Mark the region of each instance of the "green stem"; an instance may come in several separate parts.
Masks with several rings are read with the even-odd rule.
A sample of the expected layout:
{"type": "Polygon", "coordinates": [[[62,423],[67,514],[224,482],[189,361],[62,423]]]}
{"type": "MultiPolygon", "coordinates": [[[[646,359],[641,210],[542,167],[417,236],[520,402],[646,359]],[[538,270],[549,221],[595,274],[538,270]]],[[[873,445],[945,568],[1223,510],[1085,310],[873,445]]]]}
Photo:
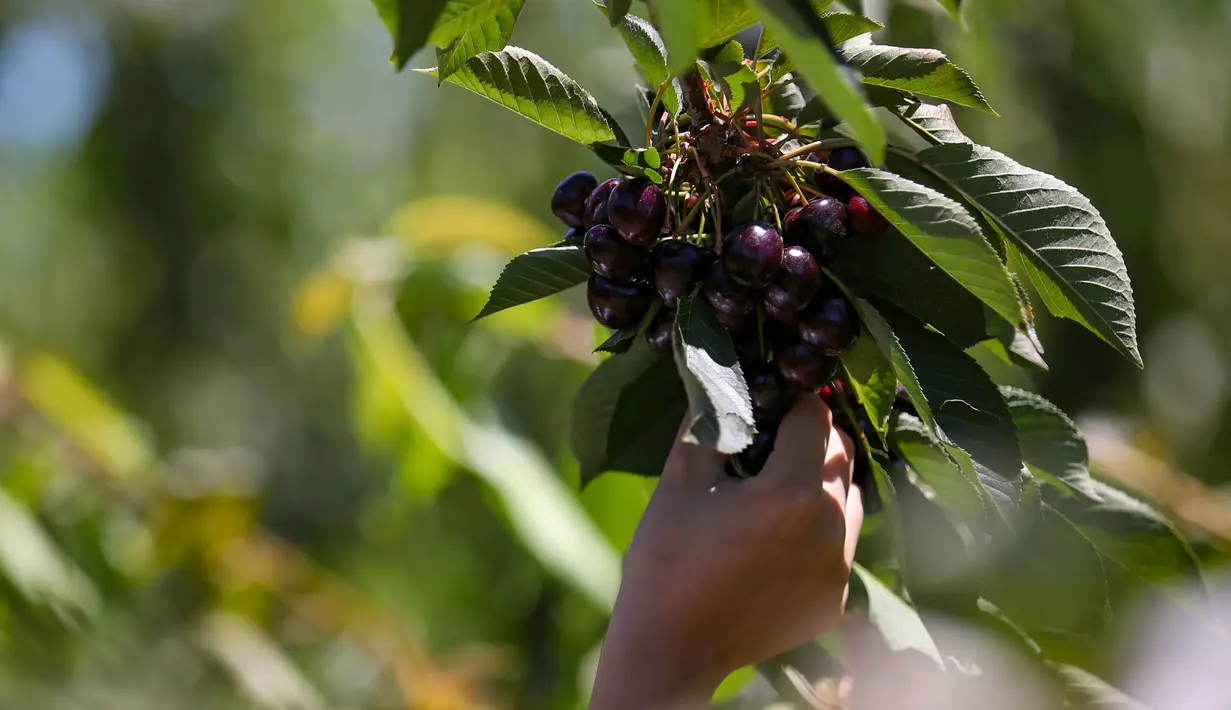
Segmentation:
{"type": "Polygon", "coordinates": [[[651,104],[645,127],[645,144],[647,148],[651,146],[654,118],[657,109],[661,101],[667,87],[670,83],[670,78],[666,81],[662,82],[651,104]]]}

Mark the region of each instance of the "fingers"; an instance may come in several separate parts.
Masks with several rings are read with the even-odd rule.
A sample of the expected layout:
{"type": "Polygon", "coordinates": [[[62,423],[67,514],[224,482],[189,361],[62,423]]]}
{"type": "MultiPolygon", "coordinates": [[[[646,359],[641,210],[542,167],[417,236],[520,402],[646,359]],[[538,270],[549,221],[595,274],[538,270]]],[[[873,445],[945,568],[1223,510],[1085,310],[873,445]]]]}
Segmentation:
{"type": "Polygon", "coordinates": [[[832,427],[829,432],[829,440],[824,465],[821,471],[821,484],[825,493],[834,500],[840,510],[844,510],[848,503],[847,498],[853,469],[854,445],[850,438],[837,427],[832,427]]]}
{"type": "Polygon", "coordinates": [[[693,488],[708,488],[714,486],[726,476],[724,467],[727,456],[711,448],[683,442],[683,437],[691,421],[691,411],[685,413],[675,438],[675,442],[664,467],[662,481],[693,488]]]}
{"type": "Polygon", "coordinates": [[[861,531],[864,514],[863,498],[862,491],[858,485],[852,485],[847,493],[845,514],[846,532],[844,547],[844,556],[848,566],[853,564],[857,546],[861,531]]]}
{"type": "Polygon", "coordinates": [[[814,393],[801,393],[779,427],[773,451],[764,469],[758,478],[777,485],[787,486],[800,484],[814,486],[825,467],[827,452],[831,447],[832,418],[828,408],[814,393]]]}

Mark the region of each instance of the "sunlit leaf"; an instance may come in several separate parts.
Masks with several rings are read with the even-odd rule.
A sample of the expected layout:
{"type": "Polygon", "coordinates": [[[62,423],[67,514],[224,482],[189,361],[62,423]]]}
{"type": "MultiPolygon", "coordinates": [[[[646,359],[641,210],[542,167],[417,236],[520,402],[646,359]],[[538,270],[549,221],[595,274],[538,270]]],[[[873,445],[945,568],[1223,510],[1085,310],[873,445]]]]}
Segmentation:
{"type": "Polygon", "coordinates": [[[439,47],[446,47],[466,33],[492,18],[509,4],[510,0],[446,0],[427,40],[439,47]]]}
{"type": "Polygon", "coordinates": [[[878,45],[840,49],[840,54],[850,65],[861,73],[866,84],[923,95],[996,114],[972,79],[964,70],[950,62],[942,52],[932,49],[913,49],[878,45]]]}
{"type": "Polygon", "coordinates": [[[584,253],[579,246],[537,248],[518,256],[507,264],[493,288],[486,304],[474,320],[485,317],[506,309],[552,295],[586,282],[590,276],[589,265],[584,253]]]}
{"type": "Polygon", "coordinates": [[[729,334],[705,304],[690,296],[679,300],[673,338],[673,349],[676,363],[688,396],[691,418],[684,435],[685,440],[730,454],[739,452],[751,444],[754,425],[751,404],[746,382],[729,334]]]}
{"type": "Polygon", "coordinates": [[[632,54],[643,77],[652,91],[656,92],[663,82],[671,81],[663,93],[662,103],[672,115],[678,114],[680,107],[678,82],[672,79],[672,75],[668,68],[667,51],[662,39],[650,23],[639,17],[632,15],[627,15],[618,23],[617,28],[626,45],[632,54]]]}
{"type": "Polygon", "coordinates": [[[668,67],[672,75],[680,75],[692,66],[701,46],[702,18],[702,0],[651,0],[649,4],[668,53],[668,67]]]}
{"type": "Polygon", "coordinates": [[[465,31],[444,48],[437,50],[438,83],[441,83],[451,75],[465,66],[466,62],[480,53],[488,51],[498,51],[505,48],[511,35],[525,0],[507,0],[492,16],[465,31]]]}
{"type": "Polygon", "coordinates": [[[852,580],[858,582],[867,599],[869,619],[874,627],[878,630],[890,650],[895,652],[910,651],[920,653],[933,661],[940,669],[944,669],[944,662],[936,645],[919,616],[917,611],[887,587],[873,574],[857,562],[852,568],[852,580]]]}
{"type": "Polygon", "coordinates": [[[448,0],[371,0],[394,40],[393,60],[398,70],[402,69],[415,53],[426,44],[434,26],[444,10],[448,0]]]}

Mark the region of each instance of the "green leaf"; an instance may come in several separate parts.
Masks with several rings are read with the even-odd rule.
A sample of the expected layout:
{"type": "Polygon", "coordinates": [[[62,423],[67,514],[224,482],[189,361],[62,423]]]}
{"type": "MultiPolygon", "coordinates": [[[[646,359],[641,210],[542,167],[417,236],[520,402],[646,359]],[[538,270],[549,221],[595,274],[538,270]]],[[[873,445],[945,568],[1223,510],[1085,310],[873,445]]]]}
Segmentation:
{"type": "Polygon", "coordinates": [[[506,309],[556,294],[587,281],[590,276],[589,264],[582,249],[576,246],[536,248],[516,257],[507,264],[498,278],[484,307],[474,320],[480,319],[506,309]]]}
{"type": "Polygon", "coordinates": [[[1150,710],[1147,706],[1133,699],[1101,678],[1075,666],[1063,664],[1047,663],[1047,667],[1059,678],[1066,688],[1068,696],[1073,700],[1071,707],[1101,708],[1105,710],[1150,710]]]}
{"type": "Polygon", "coordinates": [[[900,119],[932,144],[951,143],[971,143],[972,141],[961,131],[952,115],[951,109],[945,104],[940,105],[919,103],[904,108],[896,112],[900,119]]]}
{"type": "MultiPolygon", "coordinates": [[[[446,80],[487,98],[561,135],[584,144],[592,144],[616,139],[616,134],[592,96],[559,70],[538,56],[518,47],[508,47],[498,52],[483,52],[469,60],[463,68],[449,76],[446,80]]],[[[435,76],[438,70],[434,68],[420,72],[435,76]]]]}
{"type": "Polygon", "coordinates": [[[849,40],[860,35],[883,29],[884,25],[876,20],[861,15],[839,12],[829,12],[821,15],[823,21],[832,41],[835,45],[849,40]]]}
{"type": "Polygon", "coordinates": [[[1014,286],[1005,267],[981,233],[978,225],[960,204],[936,191],[890,172],[867,168],[834,173],[866,198],[885,218],[946,273],[1008,321],[1015,323],[1020,317],[1020,306],[1014,286]]]}
{"type": "Polygon", "coordinates": [[[639,333],[639,327],[630,327],[616,330],[607,338],[602,343],[596,347],[594,352],[603,352],[613,354],[622,354],[627,352],[632,345],[639,333]]]}
{"type": "Polygon", "coordinates": [[[428,40],[439,47],[447,46],[470,30],[477,27],[494,16],[508,4],[509,0],[446,0],[444,7],[431,31],[428,40]]]}
{"type": "Polygon", "coordinates": [[[842,355],[841,360],[846,372],[845,379],[854,390],[853,394],[866,411],[869,421],[884,440],[896,393],[897,379],[889,361],[870,337],[861,337],[852,348],[842,355]]]}
{"type": "Polygon", "coordinates": [[[1025,269],[1047,307],[1057,316],[1076,320],[1141,366],[1136,337],[1136,320],[1131,286],[1122,255],[1100,214],[1081,193],[1052,176],[1027,168],[998,152],[979,145],[946,144],[929,148],[916,155],[923,165],[947,181],[1000,228],[1023,261],[1025,269]]]}
{"type": "Polygon", "coordinates": [[[1162,581],[1199,569],[1199,564],[1183,537],[1167,518],[1145,503],[1091,477],[1088,472],[1086,443],[1076,425],[1057,407],[1037,394],[1004,386],[1001,391],[1010,408],[1018,431],[1025,463],[1040,479],[1053,487],[1043,491],[1043,504],[1047,510],[1068,522],[1105,558],[1146,581],[1162,581]]]}
{"type": "Polygon", "coordinates": [[[880,633],[891,651],[898,652],[910,651],[922,654],[933,661],[940,669],[944,669],[944,662],[937,647],[915,609],[908,604],[887,587],[873,574],[857,562],[852,568],[852,581],[857,582],[856,589],[861,587],[867,600],[869,618],[872,624],[880,633]]]}
{"type": "Polygon", "coordinates": [[[741,451],[751,443],[754,427],[751,404],[746,382],[730,336],[705,303],[690,296],[680,299],[677,309],[673,345],[675,361],[688,396],[691,418],[684,435],[684,440],[731,454],[741,451]]]}
{"type": "Polygon", "coordinates": [[[498,51],[505,48],[511,35],[525,0],[510,0],[492,16],[466,31],[450,43],[447,48],[437,50],[438,84],[465,66],[466,62],[480,53],[488,51],[498,51]]]}
{"type": "Polygon", "coordinates": [[[574,402],[570,440],[572,450],[579,462],[582,487],[605,471],[621,471],[647,476],[659,476],[687,406],[687,399],[672,359],[655,352],[643,343],[634,342],[628,352],[605,360],[589,377],[574,402]]]}
{"type": "MultiPolygon", "coordinates": [[[[987,338],[983,303],[978,298],[942,270],[908,239],[896,230],[886,230],[880,234],[848,240],[833,267],[844,283],[862,296],[872,296],[889,302],[941,332],[957,346],[964,349],[987,338]]],[[[995,318],[1006,327],[1012,327],[1000,318],[995,318]]]]}
{"type": "Polygon", "coordinates": [[[932,49],[915,49],[876,45],[853,47],[838,50],[843,59],[862,74],[864,83],[871,85],[938,98],[960,105],[978,109],[997,115],[968,74],[964,70],[950,62],[942,52],[932,49]]]}
{"type": "Polygon", "coordinates": [[[933,498],[954,524],[980,531],[986,524],[988,513],[985,496],[981,493],[978,478],[970,476],[953,462],[920,419],[905,413],[900,413],[894,417],[889,443],[893,449],[934,493],[933,498]]]}
{"type": "Polygon", "coordinates": [[[394,40],[393,60],[399,72],[415,53],[425,45],[432,30],[445,8],[448,0],[373,0],[373,4],[394,40]]]}
{"type": "Polygon", "coordinates": [[[611,26],[616,27],[627,16],[632,4],[632,0],[604,0],[604,6],[611,26]]]}
{"type": "Polygon", "coordinates": [[[817,94],[824,97],[825,102],[838,118],[846,122],[855,138],[877,165],[883,163],[885,151],[885,135],[882,127],[856,88],[846,75],[834,53],[825,24],[805,0],[754,0],[767,30],[777,37],[783,48],[793,58],[799,71],[817,94]]]}
{"type": "Polygon", "coordinates": [[[662,39],[650,23],[639,17],[627,14],[617,26],[619,33],[633,56],[642,75],[652,92],[656,93],[662,82],[672,81],[663,94],[662,101],[672,115],[678,114],[680,109],[679,90],[678,82],[674,81],[667,65],[667,51],[662,39]]]}
{"type": "Polygon", "coordinates": [[[937,0],[944,7],[955,22],[961,27],[965,28],[965,23],[962,14],[962,6],[963,0],[937,0]]]}
{"type": "Polygon", "coordinates": [[[737,33],[755,24],[758,19],[746,0],[701,0],[702,12],[700,20],[701,27],[699,45],[703,48],[715,46],[725,42],[737,33]]]}
{"type": "Polygon", "coordinates": [[[978,477],[991,495],[991,499],[1003,510],[1011,510],[1020,499],[1022,457],[1012,416],[997,387],[976,361],[941,335],[927,329],[915,319],[889,306],[882,306],[879,310],[891,326],[917,377],[937,427],[939,440],[960,466],[967,466],[963,453],[968,454],[978,477]]]}
{"type": "Polygon", "coordinates": [[[701,0],[650,0],[649,4],[667,50],[668,67],[672,76],[681,74],[692,67],[701,46],[702,16],[701,0]]]}

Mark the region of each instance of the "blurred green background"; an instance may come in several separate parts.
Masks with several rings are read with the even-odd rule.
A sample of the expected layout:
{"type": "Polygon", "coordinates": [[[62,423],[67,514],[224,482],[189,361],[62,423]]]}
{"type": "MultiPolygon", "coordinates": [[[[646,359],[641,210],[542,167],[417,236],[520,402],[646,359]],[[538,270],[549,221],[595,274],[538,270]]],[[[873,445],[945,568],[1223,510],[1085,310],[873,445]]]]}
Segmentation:
{"type": "MultiPolygon", "coordinates": [[[[387,32],[365,0],[0,0],[0,708],[577,708],[583,703],[625,547],[653,484],[609,475],[580,493],[567,442],[571,397],[593,365],[594,330],[575,293],[467,326],[507,256],[559,238],[547,201],[555,182],[575,169],[609,172],[591,153],[468,93],[389,66],[387,32]]],[[[1003,118],[956,110],[971,136],[1078,187],[1100,208],[1125,254],[1135,290],[1146,369],[1143,374],[1077,326],[1039,316],[1050,373],[997,372],[1002,381],[1029,383],[1085,425],[1098,472],[1161,502],[1196,540],[1225,551],[1231,538],[1231,417],[1231,2],[970,1],[966,34],[930,1],[865,0],[863,11],[890,24],[878,43],[942,47],[972,74],[1003,118]]],[[[572,75],[628,127],[637,124],[631,58],[587,0],[531,0],[512,38],[572,75]]]]}

